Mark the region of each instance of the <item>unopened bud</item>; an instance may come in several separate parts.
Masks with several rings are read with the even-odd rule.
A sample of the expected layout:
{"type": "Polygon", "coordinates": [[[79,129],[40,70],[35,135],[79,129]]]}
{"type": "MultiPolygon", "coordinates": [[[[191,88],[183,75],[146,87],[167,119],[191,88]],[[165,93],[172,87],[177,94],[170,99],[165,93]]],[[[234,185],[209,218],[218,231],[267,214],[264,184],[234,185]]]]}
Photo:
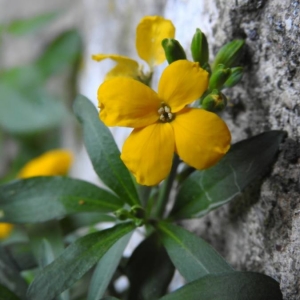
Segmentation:
{"type": "Polygon", "coordinates": [[[216,66],[220,64],[223,64],[228,68],[236,66],[241,57],[243,53],[244,40],[233,40],[222,47],[217,54],[214,61],[212,69],[215,70],[216,66]]]}
{"type": "Polygon", "coordinates": [[[227,103],[227,99],[225,95],[217,90],[213,90],[212,92],[203,99],[201,104],[203,109],[213,112],[217,112],[221,111],[226,107],[227,103]]]}
{"type": "Polygon", "coordinates": [[[140,219],[144,219],[146,215],[145,210],[140,206],[133,206],[130,211],[130,214],[134,217],[140,219]]]}
{"type": "Polygon", "coordinates": [[[216,71],[213,72],[209,80],[209,90],[217,89],[217,90],[221,89],[229,77],[231,73],[231,70],[228,68],[218,67],[216,71]]]}
{"type": "Polygon", "coordinates": [[[115,215],[118,219],[124,221],[122,220],[127,220],[129,218],[129,214],[127,210],[123,209],[120,209],[114,212],[115,215]]]}
{"type": "Polygon", "coordinates": [[[193,59],[195,62],[199,62],[199,63],[201,67],[206,63],[208,62],[209,58],[209,52],[207,40],[205,35],[201,30],[197,28],[192,40],[191,47],[191,51],[193,59]]]}
{"type": "Polygon", "coordinates": [[[162,45],[164,49],[166,58],[169,64],[170,64],[175,61],[183,59],[186,59],[186,55],[184,50],[181,45],[177,40],[169,38],[167,38],[162,41],[162,45]]]}
{"type": "Polygon", "coordinates": [[[231,69],[231,74],[224,84],[223,88],[228,88],[232,87],[238,83],[241,80],[243,76],[243,67],[236,67],[231,69]]]}

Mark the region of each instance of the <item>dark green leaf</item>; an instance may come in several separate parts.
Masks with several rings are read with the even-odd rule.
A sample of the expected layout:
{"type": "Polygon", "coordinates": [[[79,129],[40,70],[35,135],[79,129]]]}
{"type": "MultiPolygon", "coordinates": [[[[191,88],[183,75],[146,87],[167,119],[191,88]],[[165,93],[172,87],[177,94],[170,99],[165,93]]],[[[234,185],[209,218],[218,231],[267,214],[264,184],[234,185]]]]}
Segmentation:
{"type": "Polygon", "coordinates": [[[210,211],[228,202],[241,193],[243,189],[249,185],[253,180],[266,173],[274,161],[280,144],[285,136],[285,132],[281,131],[270,131],[235,144],[228,153],[216,166],[204,171],[195,171],[190,176],[183,184],[178,193],[174,207],[170,215],[177,219],[191,218],[200,217],[206,214],[210,211]]]}
{"type": "Polygon", "coordinates": [[[6,287],[12,292],[14,293],[22,299],[23,299],[27,289],[27,284],[20,274],[20,271],[15,263],[13,259],[5,249],[0,246],[0,284],[4,285],[6,287]]]}
{"type": "Polygon", "coordinates": [[[62,231],[57,220],[51,220],[51,221],[40,223],[42,224],[32,224],[26,226],[27,231],[30,241],[31,247],[33,251],[37,261],[40,267],[44,267],[50,263],[63,252],[64,248],[64,243],[63,238],[62,231]]]}
{"type": "Polygon", "coordinates": [[[110,281],[116,270],[122,257],[124,250],[128,243],[132,233],[129,233],[114,244],[105,254],[101,259],[97,265],[92,277],[91,281],[88,295],[87,300],[91,300],[100,299],[104,294],[108,285],[109,285],[110,281]]]}
{"type": "Polygon", "coordinates": [[[209,275],[192,282],[172,293],[161,298],[160,300],[181,300],[185,299],[192,300],[271,300],[282,300],[282,295],[278,283],[272,278],[262,274],[249,272],[235,272],[231,273],[214,275],[209,275]]]}
{"type": "Polygon", "coordinates": [[[20,223],[31,223],[42,222],[53,219],[62,217],[68,214],[93,211],[106,212],[111,212],[118,209],[122,206],[120,199],[108,192],[90,183],[84,181],[65,177],[51,176],[47,177],[38,177],[21,180],[17,180],[7,184],[0,186],[0,209],[3,215],[0,219],[1,222],[20,223]]]}
{"type": "Polygon", "coordinates": [[[234,272],[234,271],[221,256],[217,253],[215,249],[213,248],[203,240],[186,230],[182,228],[172,224],[162,222],[157,226],[161,235],[162,241],[174,265],[185,279],[189,282],[200,278],[206,275],[227,272],[234,272]]]}
{"type": "Polygon", "coordinates": [[[78,62],[82,52],[82,43],[81,38],[77,30],[71,30],[63,33],[52,42],[47,48],[41,57],[36,62],[37,65],[44,77],[48,77],[62,71],[67,67],[73,65],[78,62]]]}
{"type": "Polygon", "coordinates": [[[17,296],[4,286],[0,284],[0,300],[19,300],[21,299],[17,297],[17,296]]]}
{"type": "Polygon", "coordinates": [[[18,35],[23,35],[35,32],[36,31],[41,29],[42,27],[47,25],[52,21],[58,16],[58,12],[51,12],[49,13],[48,13],[32,17],[27,19],[17,20],[13,21],[8,25],[4,28],[11,34],[18,35]]]}
{"type": "Polygon", "coordinates": [[[114,297],[109,296],[107,297],[99,299],[101,300],[121,300],[119,299],[114,297]]]}
{"type": "Polygon", "coordinates": [[[61,101],[59,101],[42,88],[34,88],[26,93],[5,81],[0,83],[0,126],[6,130],[14,134],[29,134],[39,132],[53,128],[59,125],[67,115],[67,111],[61,101]]]}
{"type": "Polygon", "coordinates": [[[120,158],[120,153],[110,131],[102,122],[99,118],[97,110],[91,102],[86,98],[82,96],[78,96],[75,101],[74,106],[74,110],[78,120],[82,123],[84,135],[85,144],[94,168],[96,172],[105,184],[118,195],[122,199],[131,205],[137,204],[139,203],[136,189],[129,172],[120,158]]]}
{"type": "Polygon", "coordinates": [[[129,260],[126,270],[130,283],[130,288],[128,296],[128,299],[133,300],[150,300],[157,299],[165,293],[174,273],[174,267],[165,249],[159,240],[157,234],[153,234],[143,241],[135,250],[129,260]]]}
{"type": "Polygon", "coordinates": [[[124,223],[103,231],[90,234],[79,239],[68,247],[57,259],[47,266],[38,274],[29,288],[27,295],[28,298],[32,300],[51,300],[65,290],[71,286],[87,272],[119,239],[134,229],[134,225],[131,223],[124,223]]]}
{"type": "Polygon", "coordinates": [[[9,244],[4,247],[6,251],[12,258],[15,263],[17,268],[21,271],[36,268],[37,264],[36,260],[32,252],[31,248],[29,244],[24,242],[20,242],[16,243],[13,243],[9,244]]]}

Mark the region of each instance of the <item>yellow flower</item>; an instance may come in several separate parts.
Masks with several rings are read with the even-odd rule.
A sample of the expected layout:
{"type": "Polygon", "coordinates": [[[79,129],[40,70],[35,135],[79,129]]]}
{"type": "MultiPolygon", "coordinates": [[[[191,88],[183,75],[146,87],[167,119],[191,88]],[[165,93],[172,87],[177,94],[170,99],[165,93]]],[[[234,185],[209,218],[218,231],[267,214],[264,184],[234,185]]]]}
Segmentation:
{"type": "Polygon", "coordinates": [[[28,162],[20,171],[18,175],[19,178],[26,178],[36,176],[45,176],[64,175],[67,173],[71,165],[73,159],[73,155],[70,151],[57,149],[58,150],[53,150],[49,151],[34,159],[28,162]]]}
{"type": "Polygon", "coordinates": [[[13,225],[8,223],[0,223],[0,239],[4,239],[4,238],[8,237],[11,232],[13,228],[13,225]]]}
{"type": "Polygon", "coordinates": [[[157,93],[147,86],[130,78],[114,78],[104,82],[99,88],[98,93],[101,120],[108,126],[122,126],[135,128],[123,145],[121,157],[127,167],[134,175],[138,183],[145,185],[156,185],[169,174],[172,164],[173,155],[175,151],[185,163],[197,169],[206,169],[217,163],[229,149],[231,138],[230,133],[224,121],[215,114],[198,108],[191,108],[186,106],[202,95],[206,91],[208,84],[208,73],[199,67],[198,63],[193,63],[186,60],[178,60],[167,67],[162,74],[159,84],[157,93]]]}
{"type": "MultiPolygon", "coordinates": [[[[136,47],[139,57],[145,61],[149,66],[151,72],[154,66],[162,63],[166,60],[165,55],[161,42],[164,38],[174,38],[175,34],[175,28],[171,21],[158,16],[147,16],[142,18],[136,29],[136,47]]],[[[106,78],[107,79],[118,76],[127,77],[131,77],[137,79],[142,79],[145,77],[140,68],[138,62],[125,56],[98,54],[96,55],[92,55],[92,58],[97,61],[101,61],[105,59],[111,59],[117,63],[115,67],[111,71],[107,73],[106,78]]]]}

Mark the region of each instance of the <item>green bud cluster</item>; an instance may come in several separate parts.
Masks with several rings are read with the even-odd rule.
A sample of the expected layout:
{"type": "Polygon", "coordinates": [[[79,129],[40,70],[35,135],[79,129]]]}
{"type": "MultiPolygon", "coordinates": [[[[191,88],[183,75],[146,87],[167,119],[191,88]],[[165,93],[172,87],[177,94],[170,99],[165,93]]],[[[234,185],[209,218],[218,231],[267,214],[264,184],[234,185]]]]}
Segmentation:
{"type": "Polygon", "coordinates": [[[128,211],[128,210],[122,208],[118,210],[114,213],[117,218],[122,221],[128,220],[129,219],[133,220],[136,225],[137,226],[141,226],[145,224],[145,221],[146,215],[145,211],[141,206],[135,205],[128,211]]]}
{"type": "MultiPolygon", "coordinates": [[[[221,91],[225,88],[230,88],[237,84],[242,79],[243,73],[243,67],[237,66],[244,52],[244,40],[234,40],[224,45],[218,52],[212,65],[212,67],[209,62],[209,48],[206,36],[198,27],[193,36],[191,43],[191,52],[193,61],[198,62],[201,67],[209,73],[209,81],[208,88],[204,94],[200,99],[201,108],[211,111],[216,112],[222,111],[227,106],[227,98],[221,91]]],[[[187,59],[186,54],[178,40],[168,38],[162,41],[162,46],[165,52],[166,58],[169,64],[180,59],[187,59]]]]}

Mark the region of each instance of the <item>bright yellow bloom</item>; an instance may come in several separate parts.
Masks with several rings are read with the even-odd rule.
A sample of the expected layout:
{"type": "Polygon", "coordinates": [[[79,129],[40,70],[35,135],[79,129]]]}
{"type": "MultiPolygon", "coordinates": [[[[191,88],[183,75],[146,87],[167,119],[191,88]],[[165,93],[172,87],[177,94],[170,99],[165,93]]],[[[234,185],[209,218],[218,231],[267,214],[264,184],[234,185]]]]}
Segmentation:
{"type": "MultiPolygon", "coordinates": [[[[174,38],[175,34],[175,28],[171,21],[158,16],[147,16],[142,18],[136,29],[136,47],[139,57],[145,61],[149,66],[151,72],[153,67],[162,63],[166,60],[164,51],[161,42],[164,38],[174,38]]],[[[106,75],[106,79],[119,76],[126,77],[131,77],[136,79],[140,79],[145,77],[140,68],[139,64],[134,60],[124,56],[116,55],[97,54],[92,56],[93,59],[97,61],[101,61],[105,59],[111,59],[117,63],[115,67],[106,75]]]]}
{"type": "Polygon", "coordinates": [[[64,175],[67,173],[70,167],[73,160],[73,156],[70,151],[57,149],[58,150],[53,150],[49,151],[34,159],[28,162],[20,171],[18,175],[19,178],[26,178],[36,176],[45,176],[64,175]]]}
{"type": "Polygon", "coordinates": [[[206,91],[208,84],[208,73],[199,67],[198,63],[193,63],[186,60],[178,60],[167,67],[162,74],[159,84],[157,93],[147,86],[130,78],[114,78],[104,82],[99,88],[98,93],[101,120],[108,126],[122,126],[135,128],[123,145],[121,157],[127,167],[134,175],[138,183],[145,185],[156,185],[169,174],[172,164],[173,155],[175,151],[185,163],[197,169],[206,169],[217,163],[229,149],[231,138],[230,133],[224,121],[215,114],[198,108],[191,108],[186,106],[202,95],[206,91]]]}
{"type": "Polygon", "coordinates": [[[0,239],[4,239],[4,238],[8,237],[11,232],[13,228],[13,225],[8,223],[0,223],[0,239]]]}

